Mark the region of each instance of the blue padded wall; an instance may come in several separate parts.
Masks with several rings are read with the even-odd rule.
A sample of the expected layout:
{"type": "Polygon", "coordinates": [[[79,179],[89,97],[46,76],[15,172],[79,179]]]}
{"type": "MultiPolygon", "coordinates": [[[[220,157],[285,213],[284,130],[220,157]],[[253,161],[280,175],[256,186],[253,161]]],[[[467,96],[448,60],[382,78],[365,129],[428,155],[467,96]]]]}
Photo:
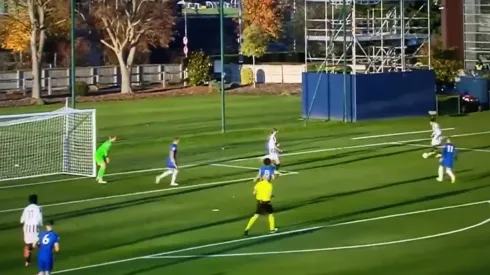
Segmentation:
{"type": "Polygon", "coordinates": [[[302,111],[303,117],[307,117],[309,113],[310,118],[332,120],[344,120],[344,110],[347,106],[346,119],[348,120],[353,119],[352,110],[352,75],[347,75],[345,79],[347,93],[344,95],[344,75],[342,74],[314,73],[303,73],[302,86],[302,111]],[[344,101],[344,97],[348,100],[344,101]],[[344,106],[344,102],[348,104],[344,106]]]}
{"type": "Polygon", "coordinates": [[[436,103],[435,90],[435,75],[433,71],[423,70],[419,71],[372,74],[359,74],[355,76],[355,82],[356,120],[376,119],[383,118],[410,116],[426,116],[429,110],[435,110],[436,103]]]}

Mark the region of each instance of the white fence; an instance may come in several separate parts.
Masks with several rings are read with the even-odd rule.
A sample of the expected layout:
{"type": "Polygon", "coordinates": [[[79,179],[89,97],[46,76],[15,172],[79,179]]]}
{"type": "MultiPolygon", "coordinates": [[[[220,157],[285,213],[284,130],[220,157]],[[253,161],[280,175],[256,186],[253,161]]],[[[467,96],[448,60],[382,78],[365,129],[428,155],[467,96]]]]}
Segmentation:
{"type": "MultiPolygon", "coordinates": [[[[295,84],[302,82],[302,73],[306,71],[306,67],[304,64],[282,65],[284,64],[271,64],[257,65],[254,67],[250,64],[244,64],[241,66],[237,64],[225,64],[225,73],[229,78],[230,81],[233,82],[241,83],[240,69],[244,69],[249,68],[256,71],[254,72],[257,83],[272,83],[295,84]]],[[[219,61],[215,61],[215,72],[217,73],[221,72],[219,61]]]]}
{"type": "MultiPolygon", "coordinates": [[[[179,83],[183,81],[183,72],[182,65],[178,64],[149,64],[136,66],[132,67],[132,81],[133,85],[146,85],[168,83],[179,83]]],[[[99,87],[111,87],[120,86],[121,81],[120,70],[118,66],[104,66],[100,67],[76,67],[76,81],[81,81],[85,82],[89,85],[93,85],[99,87]]],[[[5,91],[26,91],[32,89],[32,71],[8,71],[6,72],[0,72],[0,92],[5,91]]],[[[41,83],[42,87],[49,95],[56,90],[64,90],[69,87],[70,75],[70,70],[65,68],[50,68],[41,70],[41,83]]]]}
{"type": "MultiPolygon", "coordinates": [[[[184,74],[182,64],[149,64],[136,66],[132,67],[132,84],[136,86],[148,86],[153,84],[172,83],[180,83],[184,82],[184,74]]],[[[296,65],[289,65],[277,64],[269,65],[255,65],[255,76],[258,83],[302,83],[302,74],[305,70],[305,65],[300,64],[296,65]]],[[[120,70],[118,66],[104,66],[100,67],[76,67],[76,81],[82,81],[99,88],[114,87],[120,86],[121,81],[120,70]]],[[[0,72],[0,92],[11,91],[28,91],[32,89],[32,72],[24,70],[14,71],[0,72]]],[[[44,91],[49,95],[58,90],[66,90],[69,86],[69,69],[63,68],[48,68],[41,71],[41,84],[44,91]]],[[[253,65],[245,64],[241,66],[236,64],[225,64],[225,72],[230,82],[241,83],[241,79],[240,70],[247,68],[253,69],[253,65]]],[[[219,66],[219,62],[215,62],[215,72],[220,72],[219,66]]]]}

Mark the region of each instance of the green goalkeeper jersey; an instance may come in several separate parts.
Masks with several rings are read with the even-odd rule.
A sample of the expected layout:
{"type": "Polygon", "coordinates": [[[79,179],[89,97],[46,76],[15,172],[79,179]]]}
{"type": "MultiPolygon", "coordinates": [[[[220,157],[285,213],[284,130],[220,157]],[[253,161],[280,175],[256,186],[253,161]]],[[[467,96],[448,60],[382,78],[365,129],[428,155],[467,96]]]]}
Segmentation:
{"type": "Polygon", "coordinates": [[[112,145],[112,142],[109,140],[107,140],[98,148],[95,154],[96,156],[101,157],[107,157],[108,155],[108,153],[112,145]]]}

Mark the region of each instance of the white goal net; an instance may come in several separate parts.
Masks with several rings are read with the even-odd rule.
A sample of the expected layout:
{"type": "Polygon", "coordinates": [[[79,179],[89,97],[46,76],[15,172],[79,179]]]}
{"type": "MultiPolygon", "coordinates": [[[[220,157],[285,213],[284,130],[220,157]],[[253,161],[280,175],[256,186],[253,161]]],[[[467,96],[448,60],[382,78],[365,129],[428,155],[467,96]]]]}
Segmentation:
{"type": "Polygon", "coordinates": [[[94,177],[96,169],[93,157],[95,152],[96,126],[95,110],[78,110],[65,107],[52,112],[0,116],[0,181],[61,174],[67,174],[94,177]]]}

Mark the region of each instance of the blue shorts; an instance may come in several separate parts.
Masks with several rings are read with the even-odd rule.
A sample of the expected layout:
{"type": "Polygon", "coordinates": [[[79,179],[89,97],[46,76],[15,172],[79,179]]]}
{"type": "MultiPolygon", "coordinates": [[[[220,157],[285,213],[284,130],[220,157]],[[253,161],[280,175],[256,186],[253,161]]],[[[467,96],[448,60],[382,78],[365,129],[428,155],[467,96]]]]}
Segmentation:
{"type": "Polygon", "coordinates": [[[169,158],[167,161],[167,168],[171,169],[175,169],[177,168],[174,164],[169,158]]]}
{"type": "Polygon", "coordinates": [[[38,258],[38,267],[40,272],[51,272],[53,269],[53,258],[38,258]]]}
{"type": "Polygon", "coordinates": [[[452,169],[453,167],[453,161],[451,160],[443,160],[441,163],[442,166],[446,168],[452,169]]]}

